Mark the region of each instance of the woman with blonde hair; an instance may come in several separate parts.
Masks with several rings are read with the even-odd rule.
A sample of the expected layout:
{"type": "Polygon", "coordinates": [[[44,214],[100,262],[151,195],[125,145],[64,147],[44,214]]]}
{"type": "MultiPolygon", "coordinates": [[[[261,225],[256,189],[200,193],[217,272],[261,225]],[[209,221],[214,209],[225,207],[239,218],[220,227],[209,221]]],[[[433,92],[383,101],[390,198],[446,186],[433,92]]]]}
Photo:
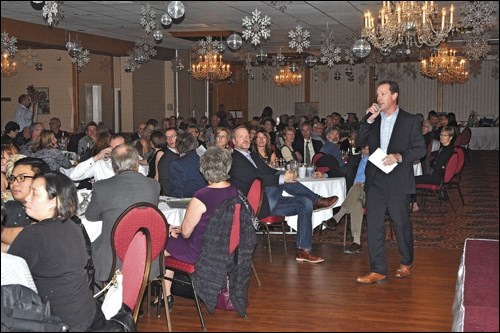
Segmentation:
{"type": "Polygon", "coordinates": [[[299,160],[300,153],[296,152],[295,151],[292,145],[295,139],[295,135],[296,131],[293,127],[286,127],[283,131],[283,135],[284,143],[281,149],[281,153],[286,162],[288,162],[292,160],[299,160]]]}
{"type": "Polygon", "coordinates": [[[35,143],[32,148],[33,154],[32,156],[46,161],[52,171],[59,171],[60,168],[69,168],[72,166],[71,162],[68,157],[63,154],[61,150],[58,149],[58,145],[57,140],[54,133],[50,130],[43,130],[35,143]]]}
{"type": "Polygon", "coordinates": [[[229,145],[230,141],[230,136],[231,132],[228,128],[222,127],[218,127],[215,132],[215,146],[218,147],[226,149],[232,149],[229,145]]]}
{"type": "Polygon", "coordinates": [[[7,163],[11,156],[18,154],[18,149],[14,146],[10,144],[2,144],[1,149],[1,192],[5,191],[8,187],[7,174],[7,163]]]}
{"type": "Polygon", "coordinates": [[[252,141],[252,151],[258,153],[260,158],[268,165],[274,165],[276,161],[277,157],[275,153],[272,148],[270,136],[267,130],[263,127],[259,127],[252,141]]]}

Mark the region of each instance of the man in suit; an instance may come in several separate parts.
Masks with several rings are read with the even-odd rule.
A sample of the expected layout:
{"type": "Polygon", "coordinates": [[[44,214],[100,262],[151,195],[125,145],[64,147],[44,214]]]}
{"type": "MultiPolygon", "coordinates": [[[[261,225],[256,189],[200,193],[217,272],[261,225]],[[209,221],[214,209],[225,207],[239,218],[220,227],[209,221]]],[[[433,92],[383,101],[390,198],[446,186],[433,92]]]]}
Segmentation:
{"type": "Polygon", "coordinates": [[[177,133],[177,129],[173,127],[166,128],[165,134],[167,145],[167,147],[162,149],[158,154],[163,153],[160,158],[158,164],[158,178],[161,185],[162,192],[166,195],[170,195],[172,189],[170,173],[170,166],[173,161],[179,158],[179,155],[176,148],[177,133]]]}
{"type": "Polygon", "coordinates": [[[398,278],[410,277],[413,266],[413,238],[412,225],[409,218],[410,200],[410,195],[415,193],[415,182],[413,168],[413,162],[426,155],[426,148],[422,134],[420,121],[417,116],[407,113],[399,107],[399,87],[396,82],[388,80],[379,83],[377,87],[377,103],[369,107],[366,112],[372,114],[365,123],[361,125],[356,140],[356,146],[363,146],[368,143],[370,153],[374,152],[379,148],[387,154],[381,162],[385,165],[392,165],[397,164],[391,172],[386,173],[369,161],[365,171],[366,177],[365,184],[366,202],[368,226],[368,245],[370,258],[371,272],[366,275],[357,277],[357,282],[364,284],[385,282],[387,273],[387,262],[385,250],[385,226],[384,219],[387,210],[394,223],[394,226],[401,258],[401,263],[394,276],[398,278]]]}
{"type": "MultiPolygon", "coordinates": [[[[247,195],[251,185],[256,178],[260,178],[265,188],[261,209],[258,217],[262,218],[271,215],[283,215],[287,216],[298,215],[297,246],[296,260],[304,262],[317,263],[325,261],[322,257],[312,255],[312,214],[313,210],[332,208],[338,200],[337,196],[322,198],[295,180],[297,176],[294,171],[289,170],[282,174],[277,173],[275,169],[271,168],[261,159],[257,153],[248,151],[250,147],[249,130],[244,126],[239,126],[232,132],[232,141],[234,146],[232,167],[230,171],[231,183],[246,195],[247,195]],[[282,195],[283,191],[289,193],[292,197],[282,195]]],[[[322,173],[315,173],[313,177],[323,177],[322,173]]]]}
{"type": "Polygon", "coordinates": [[[312,126],[310,121],[304,121],[300,126],[300,133],[302,134],[297,136],[294,142],[293,147],[295,151],[300,153],[302,157],[302,163],[307,164],[312,164],[312,159],[315,153],[319,152],[322,146],[322,142],[318,140],[312,139],[312,126]]]}
{"type": "Polygon", "coordinates": [[[102,231],[98,238],[92,244],[92,255],[96,270],[95,277],[97,281],[107,281],[110,275],[112,263],[111,234],[114,225],[118,217],[130,206],[135,203],[142,202],[147,202],[157,206],[159,201],[160,187],[158,182],[138,172],[139,164],[139,156],[137,150],[129,144],[121,144],[113,149],[111,153],[111,162],[115,175],[110,178],[96,182],[92,193],[92,197],[85,214],[88,221],[102,221],[102,231]]]}

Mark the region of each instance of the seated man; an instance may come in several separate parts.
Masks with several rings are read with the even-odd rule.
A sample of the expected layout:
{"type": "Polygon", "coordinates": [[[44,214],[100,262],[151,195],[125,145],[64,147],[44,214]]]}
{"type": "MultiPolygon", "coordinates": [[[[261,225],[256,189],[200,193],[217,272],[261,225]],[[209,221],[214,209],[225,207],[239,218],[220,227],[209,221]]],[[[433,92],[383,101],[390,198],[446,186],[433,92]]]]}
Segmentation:
{"type": "MultiPolygon", "coordinates": [[[[250,143],[248,129],[244,126],[239,126],[232,132],[232,141],[234,146],[232,167],[230,171],[231,183],[246,195],[251,185],[256,178],[261,178],[265,189],[259,218],[271,215],[298,215],[297,246],[296,260],[313,263],[323,262],[324,258],[312,254],[312,210],[331,208],[338,201],[338,197],[334,196],[327,198],[322,198],[297,181],[297,176],[294,171],[288,170],[284,174],[280,174],[263,162],[257,153],[249,151],[250,143]],[[282,191],[289,193],[291,197],[283,196],[282,191]]],[[[314,173],[313,178],[323,177],[322,173],[314,173]]]]}
{"type": "Polygon", "coordinates": [[[358,253],[362,250],[360,239],[363,216],[363,208],[365,204],[365,194],[364,190],[365,174],[365,170],[369,155],[369,148],[367,144],[361,151],[362,156],[358,166],[356,175],[354,181],[354,185],[350,188],[344,201],[341,206],[340,210],[330,219],[322,223],[327,229],[335,230],[340,220],[346,213],[351,214],[351,232],[354,239],[353,242],[344,252],[349,254],[358,253]]]}
{"type": "Polygon", "coordinates": [[[84,215],[88,221],[102,221],[102,231],[98,238],[92,242],[92,254],[96,270],[95,277],[97,281],[107,281],[110,274],[112,263],[111,233],[114,225],[119,215],[132,204],[140,202],[147,202],[157,206],[159,201],[160,187],[158,182],[142,175],[138,172],[139,164],[139,156],[137,150],[130,145],[122,144],[112,150],[111,155],[111,164],[115,175],[107,179],[100,181],[95,184],[91,200],[84,215]]]}

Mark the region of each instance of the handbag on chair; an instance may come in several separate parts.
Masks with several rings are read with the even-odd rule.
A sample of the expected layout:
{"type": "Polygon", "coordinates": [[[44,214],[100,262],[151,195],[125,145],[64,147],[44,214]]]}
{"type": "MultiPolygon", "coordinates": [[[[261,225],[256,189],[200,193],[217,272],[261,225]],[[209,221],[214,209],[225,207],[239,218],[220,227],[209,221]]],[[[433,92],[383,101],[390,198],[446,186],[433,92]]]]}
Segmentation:
{"type": "Polygon", "coordinates": [[[218,295],[217,298],[216,308],[219,309],[227,311],[234,311],[234,308],[232,303],[230,299],[229,278],[227,278],[226,283],[226,287],[222,289],[221,290],[218,295]]]}
{"type": "Polygon", "coordinates": [[[107,290],[103,303],[101,308],[104,314],[106,319],[109,320],[116,315],[122,306],[123,300],[123,276],[120,270],[118,269],[110,282],[98,293],[93,297],[96,299],[101,296],[102,293],[107,290]]]}

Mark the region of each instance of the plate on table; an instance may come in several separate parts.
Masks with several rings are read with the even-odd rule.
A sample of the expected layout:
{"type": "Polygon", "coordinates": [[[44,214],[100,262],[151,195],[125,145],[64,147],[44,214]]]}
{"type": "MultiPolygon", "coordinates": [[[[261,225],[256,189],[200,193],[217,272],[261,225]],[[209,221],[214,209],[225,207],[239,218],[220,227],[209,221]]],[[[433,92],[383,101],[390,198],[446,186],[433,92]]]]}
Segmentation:
{"type": "Polygon", "coordinates": [[[167,197],[163,197],[159,199],[159,203],[165,203],[172,208],[181,208],[186,209],[189,204],[192,198],[179,198],[167,197]]]}

